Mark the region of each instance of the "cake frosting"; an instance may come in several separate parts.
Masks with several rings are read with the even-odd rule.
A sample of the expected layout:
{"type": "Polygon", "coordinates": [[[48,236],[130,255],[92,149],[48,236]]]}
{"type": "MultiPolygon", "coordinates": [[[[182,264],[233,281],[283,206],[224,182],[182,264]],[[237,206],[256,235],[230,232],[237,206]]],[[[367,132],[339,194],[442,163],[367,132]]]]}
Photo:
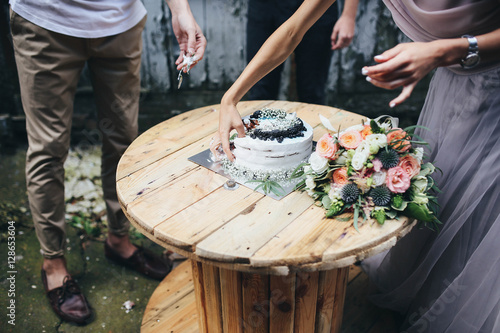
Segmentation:
{"type": "Polygon", "coordinates": [[[279,182],[287,182],[296,168],[310,156],[312,149],[313,128],[297,117],[296,113],[288,113],[282,110],[264,108],[242,119],[246,130],[246,136],[241,138],[234,138],[232,143],[234,147],[233,152],[236,161],[231,162],[226,158],[222,163],[225,171],[236,179],[259,180],[271,180],[279,182]]]}

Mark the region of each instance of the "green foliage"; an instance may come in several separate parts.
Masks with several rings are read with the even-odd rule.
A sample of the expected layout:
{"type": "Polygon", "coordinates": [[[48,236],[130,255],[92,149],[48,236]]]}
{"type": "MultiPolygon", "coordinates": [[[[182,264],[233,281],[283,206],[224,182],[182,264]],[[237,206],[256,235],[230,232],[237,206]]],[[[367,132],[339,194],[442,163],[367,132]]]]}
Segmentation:
{"type": "Polygon", "coordinates": [[[256,192],[258,189],[262,189],[266,195],[267,194],[272,193],[279,197],[285,195],[285,191],[282,186],[278,183],[267,178],[268,179],[260,180],[250,180],[246,182],[255,183],[259,183],[259,185],[255,188],[256,192]]]}
{"type": "Polygon", "coordinates": [[[374,210],[371,215],[376,219],[379,224],[384,224],[386,219],[386,215],[385,210],[379,209],[381,210],[374,210]]]}
{"type": "Polygon", "coordinates": [[[89,215],[82,212],[78,212],[78,213],[72,216],[69,221],[68,220],[69,225],[82,231],[87,237],[92,238],[98,238],[100,237],[105,226],[101,223],[100,219],[98,220],[94,217],[89,215]]]}

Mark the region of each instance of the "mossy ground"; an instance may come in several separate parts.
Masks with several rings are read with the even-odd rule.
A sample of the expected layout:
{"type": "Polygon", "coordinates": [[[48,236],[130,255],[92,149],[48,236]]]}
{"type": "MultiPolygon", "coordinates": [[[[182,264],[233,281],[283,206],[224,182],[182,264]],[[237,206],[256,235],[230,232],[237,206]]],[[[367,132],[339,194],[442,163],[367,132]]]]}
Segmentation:
{"type": "MultiPolygon", "coordinates": [[[[66,258],[70,272],[79,284],[94,310],[96,316],[91,323],[85,326],[77,326],[60,320],[53,312],[45,295],[40,276],[42,260],[39,250],[39,244],[29,215],[24,180],[24,150],[19,149],[15,154],[0,160],[0,172],[4,175],[1,179],[0,201],[3,205],[0,209],[1,213],[0,230],[0,268],[0,328],[0,332],[124,332],[139,332],[143,314],[148,301],[159,282],[143,276],[133,271],[110,262],[103,256],[103,234],[96,237],[87,235],[84,230],[67,225],[66,258]],[[8,266],[7,229],[9,220],[16,220],[15,251],[16,258],[15,269],[15,296],[9,297],[8,293],[11,285],[7,279],[10,275],[8,266]],[[15,326],[8,323],[10,319],[7,315],[10,299],[15,299],[15,326]],[[136,304],[128,314],[122,307],[124,302],[129,300],[136,304]]],[[[131,235],[135,242],[161,255],[164,249],[145,238],[138,239],[131,235]]]]}

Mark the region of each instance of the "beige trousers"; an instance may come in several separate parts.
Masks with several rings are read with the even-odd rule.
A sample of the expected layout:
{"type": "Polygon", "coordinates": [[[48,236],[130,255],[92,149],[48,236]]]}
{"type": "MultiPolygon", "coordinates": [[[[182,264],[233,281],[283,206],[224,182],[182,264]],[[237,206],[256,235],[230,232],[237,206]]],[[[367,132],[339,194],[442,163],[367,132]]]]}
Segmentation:
{"type": "Polygon", "coordinates": [[[89,39],[73,37],[52,32],[33,24],[11,11],[11,28],[20,85],[22,102],[25,113],[29,147],[26,160],[26,175],[29,203],[41,249],[42,255],[47,258],[63,256],[66,237],[64,186],[64,162],[68,154],[75,92],[82,69],[87,65],[90,73],[98,114],[98,127],[102,141],[102,166],[101,171],[103,191],[107,209],[110,232],[121,236],[128,232],[129,224],[118,203],[116,192],[116,168],[120,157],[128,146],[137,135],[137,126],[140,86],[140,69],[142,46],[142,33],[146,18],[133,28],[121,34],[102,38],[89,39]]]}

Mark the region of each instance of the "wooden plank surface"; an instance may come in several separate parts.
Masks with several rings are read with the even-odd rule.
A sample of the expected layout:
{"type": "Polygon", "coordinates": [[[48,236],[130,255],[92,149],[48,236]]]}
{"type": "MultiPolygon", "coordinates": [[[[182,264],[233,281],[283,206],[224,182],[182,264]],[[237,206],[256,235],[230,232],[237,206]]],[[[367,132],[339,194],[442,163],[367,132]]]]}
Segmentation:
{"type": "Polygon", "coordinates": [[[220,284],[222,307],[223,333],[243,333],[243,326],[241,322],[243,302],[241,286],[241,273],[234,270],[220,269],[220,284]]]}
{"type": "Polygon", "coordinates": [[[294,327],[295,306],[296,302],[295,295],[296,287],[296,274],[293,273],[288,276],[270,276],[270,290],[271,294],[270,301],[270,333],[294,333],[294,327]]]}
{"type": "Polygon", "coordinates": [[[296,332],[314,332],[315,327],[316,311],[318,287],[319,272],[300,272],[296,274],[296,284],[295,297],[296,301],[295,312],[294,328],[296,332]]]}
{"type": "Polygon", "coordinates": [[[221,187],[210,194],[161,223],[155,229],[155,234],[157,238],[168,243],[194,251],[196,244],[223,226],[235,216],[240,214],[244,215],[255,205],[258,200],[262,199],[264,195],[254,191],[245,187],[241,187],[236,191],[229,191],[221,187]],[[189,228],[185,227],[189,223],[189,228]]]}
{"type": "MultiPolygon", "coordinates": [[[[293,221],[298,216],[312,204],[312,199],[308,200],[303,197],[302,193],[294,192],[279,201],[266,197],[259,201],[258,203],[234,218],[197,245],[195,254],[203,258],[208,258],[220,261],[243,262],[249,262],[249,258],[260,248],[272,239],[280,231],[293,221]]],[[[222,209],[221,214],[226,213],[222,209]]]]}
{"type": "Polygon", "coordinates": [[[244,332],[253,333],[269,333],[269,304],[268,300],[269,290],[269,276],[256,274],[243,273],[241,274],[242,282],[243,312],[243,324],[244,332]]]}
{"type": "Polygon", "coordinates": [[[332,320],[334,304],[335,300],[335,292],[337,280],[337,270],[329,270],[321,272],[319,277],[318,284],[318,302],[316,312],[316,325],[315,332],[329,332],[331,329],[332,320]]]}
{"type": "MultiPolygon", "coordinates": [[[[207,319],[205,310],[206,304],[204,293],[204,286],[202,268],[202,264],[194,260],[190,260],[192,271],[193,279],[192,277],[193,285],[193,293],[195,296],[197,315],[198,320],[197,324],[200,333],[207,333],[207,319]]],[[[177,268],[173,271],[176,272],[177,268]]],[[[169,274],[172,275],[172,273],[169,274]]]]}
{"type": "Polygon", "coordinates": [[[210,333],[223,333],[222,324],[222,303],[221,298],[219,268],[212,265],[202,265],[203,280],[205,303],[204,309],[206,313],[207,326],[210,333]]]}

